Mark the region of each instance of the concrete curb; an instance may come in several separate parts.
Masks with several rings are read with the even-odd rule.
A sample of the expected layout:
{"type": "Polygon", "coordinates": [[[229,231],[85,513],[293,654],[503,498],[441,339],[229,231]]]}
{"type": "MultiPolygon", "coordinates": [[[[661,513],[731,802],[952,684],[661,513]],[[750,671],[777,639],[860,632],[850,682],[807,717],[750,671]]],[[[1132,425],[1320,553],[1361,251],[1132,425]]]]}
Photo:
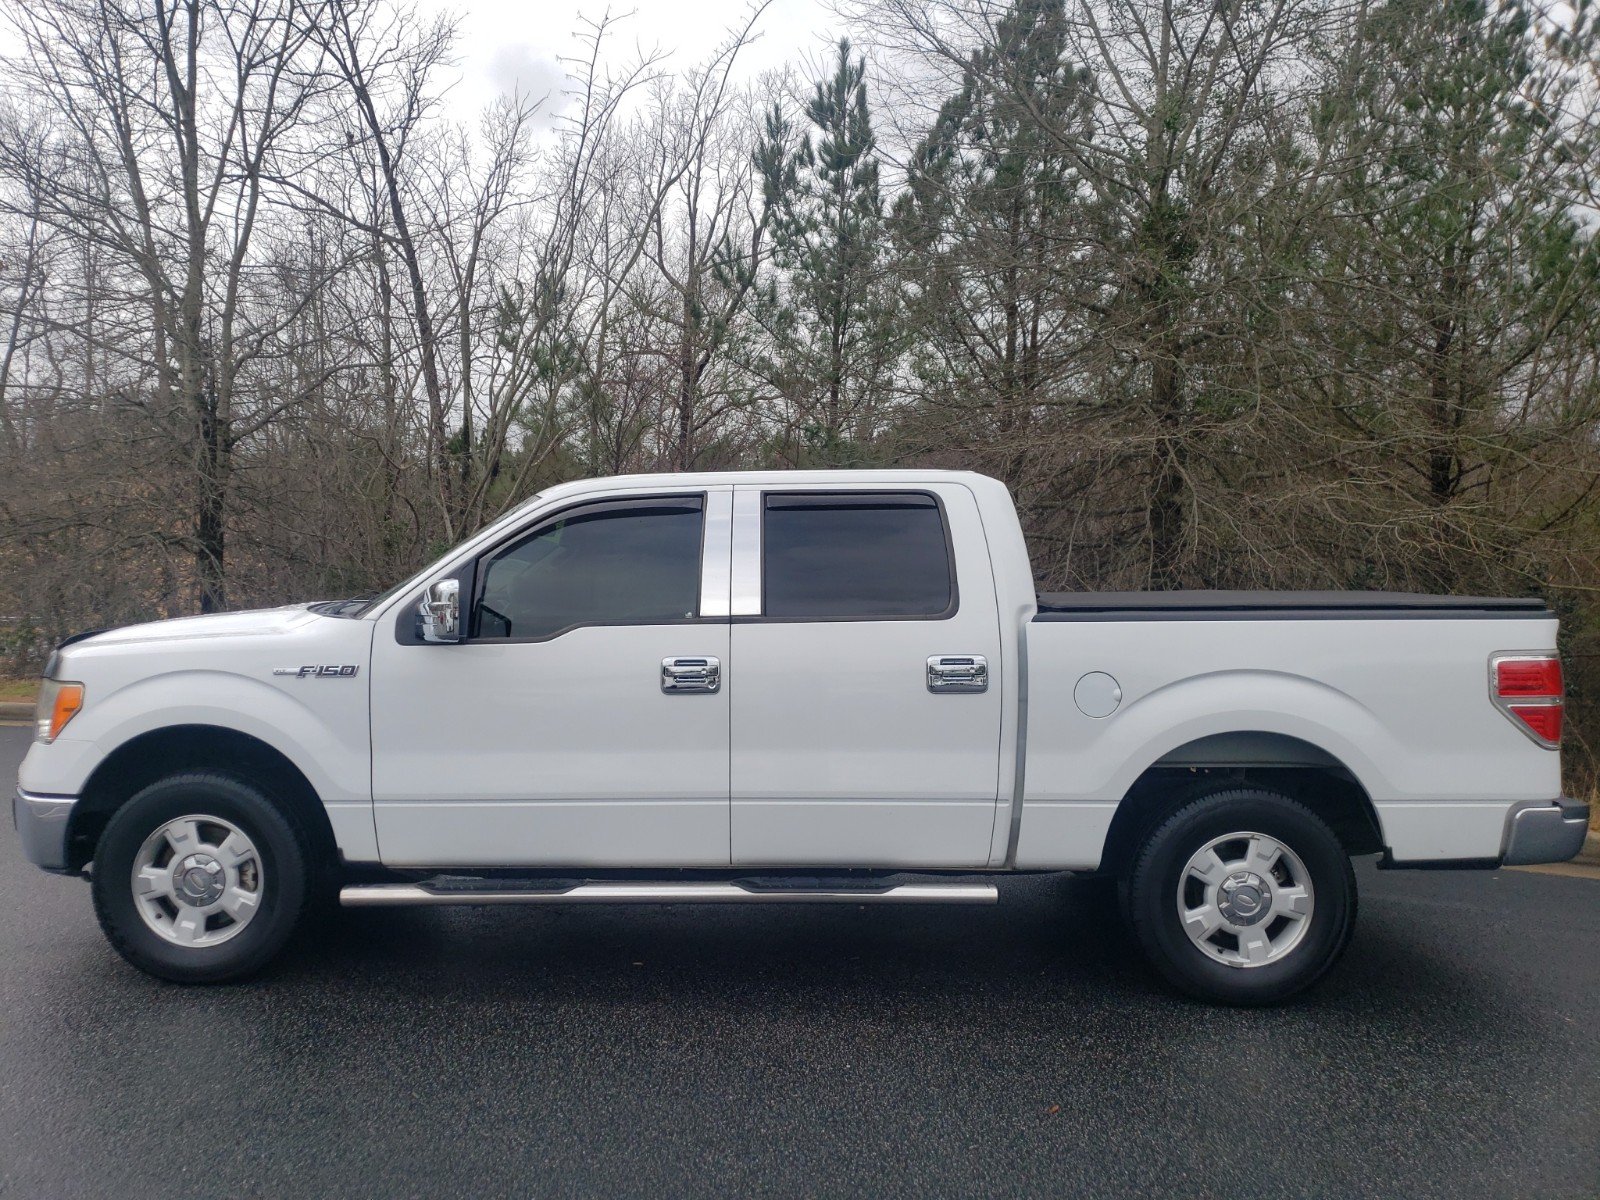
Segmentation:
{"type": "Polygon", "coordinates": [[[35,707],[33,703],[21,702],[0,702],[0,721],[27,721],[31,722],[34,717],[35,707]]]}

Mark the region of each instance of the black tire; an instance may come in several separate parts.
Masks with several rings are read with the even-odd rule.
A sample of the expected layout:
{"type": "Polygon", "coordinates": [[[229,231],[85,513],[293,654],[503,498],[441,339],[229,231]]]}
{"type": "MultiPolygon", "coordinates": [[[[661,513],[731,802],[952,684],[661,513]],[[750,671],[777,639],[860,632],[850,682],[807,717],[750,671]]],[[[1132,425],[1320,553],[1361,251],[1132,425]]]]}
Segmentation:
{"type": "Polygon", "coordinates": [[[280,951],[293,932],[314,890],[311,865],[315,861],[307,835],[288,813],[259,788],[243,780],[218,772],[196,772],[171,775],[144,788],[114,814],[101,835],[94,857],[92,888],[96,914],[109,943],[131,964],[152,975],[179,983],[206,984],[237,980],[258,971],[280,951]],[[234,937],[212,946],[181,946],[163,937],[146,923],[135,902],[132,879],[135,858],[148,837],[166,823],[194,813],[217,817],[232,823],[254,843],[260,859],[260,907],[234,937]]]}
{"type": "Polygon", "coordinates": [[[1150,831],[1137,849],[1125,886],[1127,918],[1148,960],[1162,977],[1185,994],[1210,1002],[1246,1006],[1280,1003],[1318,982],[1332,967],[1352,937],[1357,907],[1357,889],[1348,853],[1328,825],[1308,808],[1285,795],[1257,788],[1234,788],[1205,794],[1183,805],[1150,831]],[[1263,834],[1280,842],[1297,856],[1310,876],[1313,906],[1300,939],[1277,960],[1246,967],[1219,961],[1191,941],[1178,910],[1179,886],[1189,859],[1214,839],[1242,831],[1263,834]]]}

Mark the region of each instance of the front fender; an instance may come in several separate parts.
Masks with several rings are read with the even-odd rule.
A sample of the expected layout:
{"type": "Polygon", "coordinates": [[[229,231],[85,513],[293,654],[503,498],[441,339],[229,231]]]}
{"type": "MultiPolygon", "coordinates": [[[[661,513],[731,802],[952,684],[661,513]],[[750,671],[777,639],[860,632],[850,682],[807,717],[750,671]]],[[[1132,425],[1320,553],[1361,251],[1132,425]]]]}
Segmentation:
{"type": "Polygon", "coordinates": [[[301,771],[325,803],[370,802],[369,737],[364,680],[341,696],[335,691],[343,682],[306,684],[305,693],[292,695],[275,684],[225,670],[189,669],[138,680],[100,697],[91,693],[84,708],[53,744],[35,744],[24,762],[19,782],[26,790],[55,795],[79,795],[95,768],[118,748],[142,734],[182,725],[216,726],[254,737],[281,753],[301,771]]]}

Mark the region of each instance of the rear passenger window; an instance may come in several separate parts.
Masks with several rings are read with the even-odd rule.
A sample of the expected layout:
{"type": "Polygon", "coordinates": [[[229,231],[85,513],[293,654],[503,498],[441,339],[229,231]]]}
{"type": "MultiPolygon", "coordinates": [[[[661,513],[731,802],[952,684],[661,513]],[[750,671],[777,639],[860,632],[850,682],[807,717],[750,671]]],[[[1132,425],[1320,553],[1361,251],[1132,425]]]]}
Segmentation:
{"type": "Polygon", "coordinates": [[[939,505],[930,495],[896,493],[867,495],[767,494],[763,517],[763,610],[765,617],[780,619],[863,619],[943,617],[954,610],[955,592],[948,542],[939,505]]]}

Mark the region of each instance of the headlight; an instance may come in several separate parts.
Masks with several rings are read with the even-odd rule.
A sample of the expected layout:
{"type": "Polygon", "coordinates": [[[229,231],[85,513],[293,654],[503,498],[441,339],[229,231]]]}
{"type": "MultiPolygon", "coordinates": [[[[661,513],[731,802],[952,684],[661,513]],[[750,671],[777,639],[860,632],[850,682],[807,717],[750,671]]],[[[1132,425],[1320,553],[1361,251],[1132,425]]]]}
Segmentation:
{"type": "Polygon", "coordinates": [[[46,743],[53,741],[83,706],[85,690],[81,683],[59,681],[46,678],[42,681],[36,710],[37,739],[46,743]]]}

